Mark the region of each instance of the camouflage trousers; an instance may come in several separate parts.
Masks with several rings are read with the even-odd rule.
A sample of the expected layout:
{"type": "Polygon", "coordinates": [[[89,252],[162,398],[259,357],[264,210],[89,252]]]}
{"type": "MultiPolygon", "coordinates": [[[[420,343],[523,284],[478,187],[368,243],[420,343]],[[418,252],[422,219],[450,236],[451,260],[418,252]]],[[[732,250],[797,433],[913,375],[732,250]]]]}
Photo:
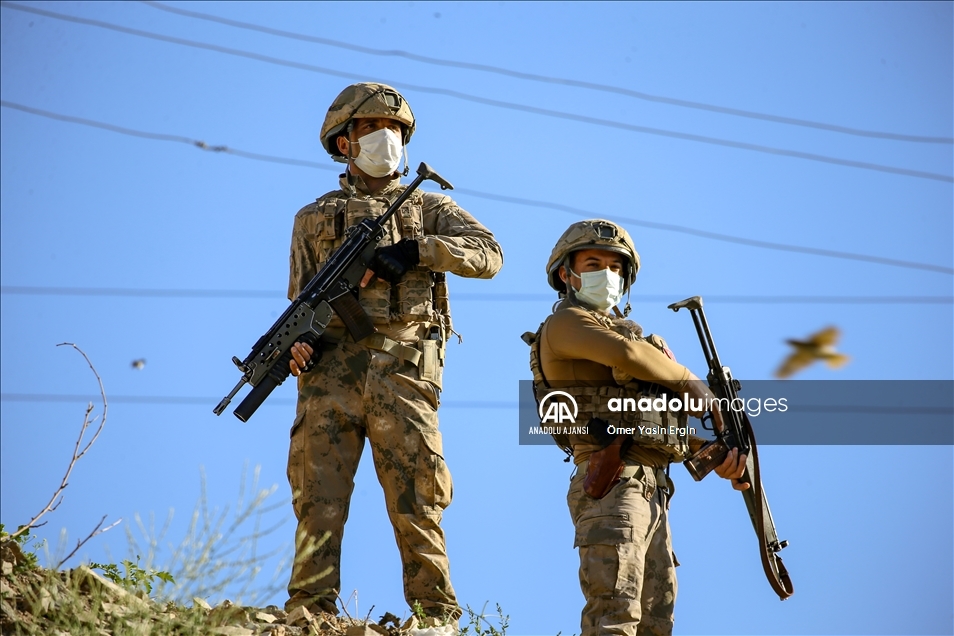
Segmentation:
{"type": "Polygon", "coordinates": [[[420,380],[417,368],[391,355],[348,342],[342,342],[334,349],[325,353],[315,370],[300,377],[297,416],[291,431],[288,473],[298,525],[295,561],[290,579],[288,609],[303,605],[337,614],[335,600],[340,590],[341,545],[359,460],[367,437],[377,475],[381,485],[403,565],[404,593],[409,605],[418,600],[428,615],[458,617],[461,613],[450,581],[444,534],[440,526],[443,511],[452,501],[452,480],[442,455],[442,441],[437,422],[438,392],[432,384],[420,380]],[[308,542],[328,536],[316,549],[309,549],[308,542]]]}
{"type": "Polygon", "coordinates": [[[576,532],[574,546],[579,548],[580,561],[579,580],[586,601],[581,618],[581,636],[593,636],[609,634],[631,636],[668,635],[672,633],[677,586],[668,517],[668,482],[663,471],[639,465],[626,465],[621,479],[603,499],[594,499],[582,491],[587,463],[583,462],[571,481],[567,499],[576,532]]]}

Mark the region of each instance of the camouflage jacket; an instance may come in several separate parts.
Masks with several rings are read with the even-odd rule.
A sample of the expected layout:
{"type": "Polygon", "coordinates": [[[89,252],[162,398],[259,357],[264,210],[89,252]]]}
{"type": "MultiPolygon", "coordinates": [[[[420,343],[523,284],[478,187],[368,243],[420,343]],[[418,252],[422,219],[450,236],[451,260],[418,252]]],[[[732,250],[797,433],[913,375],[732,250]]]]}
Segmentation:
{"type": "MultiPolygon", "coordinates": [[[[359,292],[359,300],[379,330],[398,340],[412,343],[421,337],[421,328],[440,323],[446,333],[450,333],[450,315],[444,273],[449,272],[463,277],[492,278],[503,265],[502,250],[491,232],[446,195],[416,191],[389,222],[389,231],[379,245],[393,244],[404,238],[416,239],[419,247],[420,264],[408,272],[400,283],[394,286],[377,279],[359,292]]],[[[341,243],[346,229],[364,219],[378,217],[404,189],[397,178],[372,195],[360,177],[353,177],[356,196],[349,196],[350,187],[344,175],[340,179],[341,189],[330,192],[304,207],[296,214],[291,244],[288,297],[292,300],[317,272],[328,257],[341,243]]],[[[341,323],[336,317],[329,326],[329,332],[340,331],[341,323]]]]}

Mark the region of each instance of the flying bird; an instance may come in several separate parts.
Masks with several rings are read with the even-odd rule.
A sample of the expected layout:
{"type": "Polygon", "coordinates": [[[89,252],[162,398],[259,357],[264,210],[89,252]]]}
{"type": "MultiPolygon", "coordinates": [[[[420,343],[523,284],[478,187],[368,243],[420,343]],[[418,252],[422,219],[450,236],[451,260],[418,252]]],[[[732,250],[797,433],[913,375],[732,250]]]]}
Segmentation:
{"type": "Polygon", "coordinates": [[[146,359],[137,359],[131,362],[131,367],[136,370],[142,370],[146,364],[146,359]]]}
{"type": "Polygon", "coordinates": [[[839,368],[849,361],[849,356],[836,352],[834,347],[840,336],[840,330],[835,327],[828,327],[810,336],[805,342],[791,339],[785,341],[796,349],[782,364],[775,373],[776,378],[787,378],[807,367],[817,360],[824,360],[830,368],[839,368]]]}

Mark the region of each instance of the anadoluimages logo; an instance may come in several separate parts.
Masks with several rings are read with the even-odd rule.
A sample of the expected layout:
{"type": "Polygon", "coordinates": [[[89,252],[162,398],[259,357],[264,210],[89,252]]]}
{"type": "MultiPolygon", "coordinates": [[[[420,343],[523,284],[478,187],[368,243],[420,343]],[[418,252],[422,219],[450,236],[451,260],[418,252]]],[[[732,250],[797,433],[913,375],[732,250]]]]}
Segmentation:
{"type": "Polygon", "coordinates": [[[575,419],[578,413],[578,406],[573,397],[569,394],[563,391],[551,391],[542,398],[539,404],[538,411],[541,424],[550,423],[558,424],[571,423],[575,423],[575,419]],[[570,408],[566,401],[561,401],[554,399],[557,396],[562,396],[568,399],[570,404],[572,404],[572,414],[570,408]]]}

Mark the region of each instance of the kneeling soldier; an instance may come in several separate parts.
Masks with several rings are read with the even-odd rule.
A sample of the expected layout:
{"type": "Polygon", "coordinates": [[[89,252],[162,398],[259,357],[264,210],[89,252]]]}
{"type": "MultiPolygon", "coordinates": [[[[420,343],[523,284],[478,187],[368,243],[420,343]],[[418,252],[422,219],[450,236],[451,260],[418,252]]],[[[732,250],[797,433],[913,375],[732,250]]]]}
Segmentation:
{"type": "MultiPolygon", "coordinates": [[[[577,467],[567,497],[580,555],[580,583],[586,601],[581,620],[582,636],[609,634],[671,634],[677,585],[667,510],[674,486],[667,473],[670,462],[683,460],[701,439],[689,437],[684,402],[692,404],[691,416],[702,417],[705,401],[713,397],[705,383],[678,362],[659,335],[644,336],[639,325],[623,318],[616,306],[634,281],[641,262],[627,230],[605,220],[590,220],[572,224],[556,243],[547,265],[548,283],[564,298],[535,334],[526,335],[532,347],[531,366],[538,401],[555,389],[571,395],[578,406],[576,424],[588,424],[586,435],[557,436],[557,443],[571,454],[577,467]],[[642,400],[643,408],[654,401],[662,410],[632,408],[642,400]],[[681,401],[673,411],[673,397],[681,401]],[[633,432],[620,435],[618,428],[633,432]]],[[[741,490],[749,486],[737,481],[744,469],[746,457],[733,450],[716,472],[741,490]]],[[[717,428],[722,426],[718,410],[712,413],[717,428]]]]}

